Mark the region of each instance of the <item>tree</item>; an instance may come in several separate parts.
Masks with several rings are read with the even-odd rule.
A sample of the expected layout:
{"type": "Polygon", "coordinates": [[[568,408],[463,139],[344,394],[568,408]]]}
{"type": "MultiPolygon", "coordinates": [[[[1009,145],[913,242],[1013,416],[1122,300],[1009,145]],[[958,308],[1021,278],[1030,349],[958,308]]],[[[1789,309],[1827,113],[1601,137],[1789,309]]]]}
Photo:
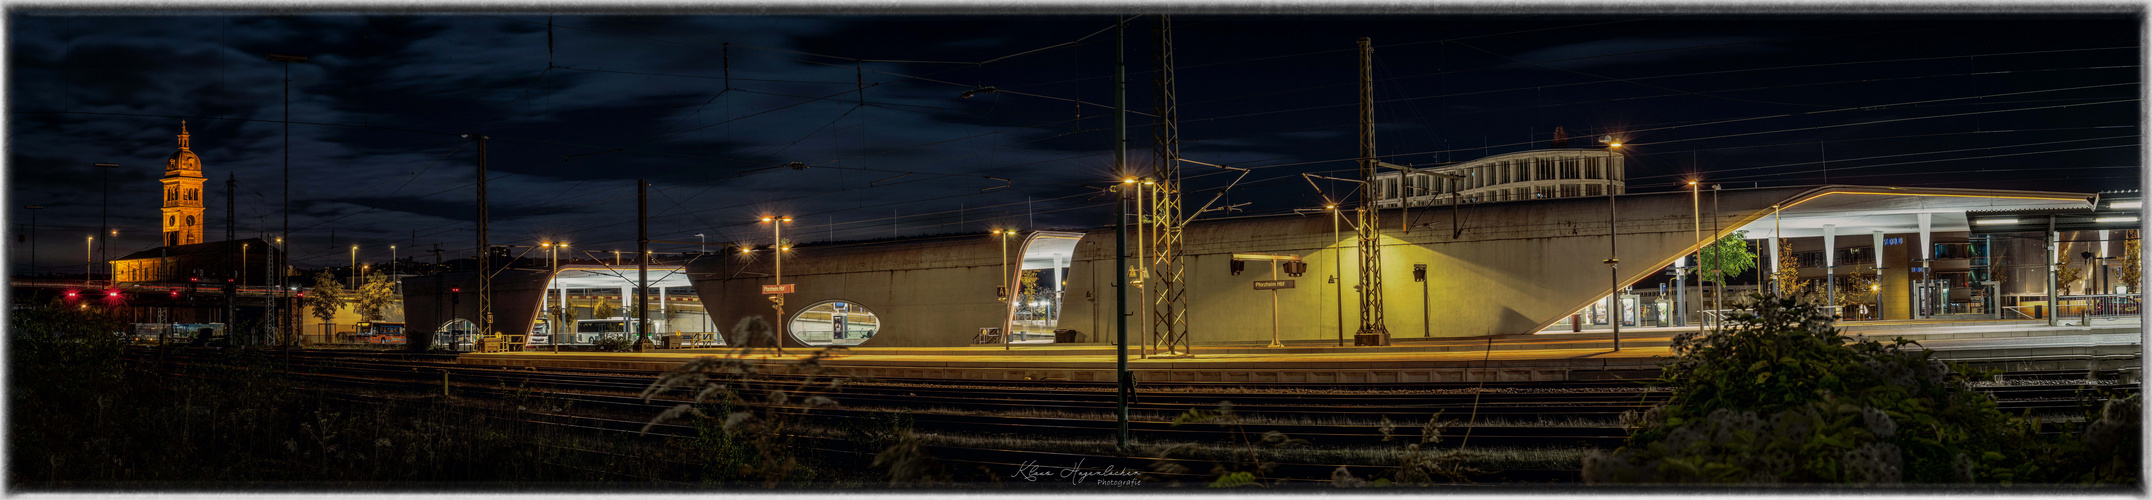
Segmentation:
{"type": "Polygon", "coordinates": [[[1756,267],[1757,257],[1749,245],[1746,236],[1747,230],[1734,232],[1703,248],[1700,253],[1698,270],[1701,280],[1722,284],[1729,277],[1737,276],[1756,267]]]}
{"type": "Polygon", "coordinates": [[[2141,240],[2138,236],[2137,231],[2130,231],[2126,237],[2125,249],[2122,256],[2124,262],[2119,274],[2120,282],[2126,286],[2132,292],[2139,292],[2139,284],[2142,277],[2142,255],[2141,240]]]}
{"type": "Polygon", "coordinates": [[[363,284],[356,290],[351,299],[355,313],[368,321],[379,321],[383,319],[387,310],[396,300],[394,283],[390,278],[376,270],[369,270],[363,276],[363,284]]]}
{"type": "Polygon", "coordinates": [[[1802,287],[1799,279],[1798,260],[1794,256],[1790,240],[1780,239],[1780,255],[1778,261],[1778,270],[1773,274],[1780,296],[1785,297],[1797,296],[1802,287]]]}
{"type": "Polygon", "coordinates": [[[594,307],[594,319],[608,319],[614,317],[619,313],[611,303],[601,301],[594,307]]]}
{"type": "Polygon", "coordinates": [[[306,291],[305,304],[312,314],[326,324],[332,320],[336,312],[348,299],[349,292],[343,286],[336,275],[324,269],[314,277],[313,287],[306,291]]]}
{"type": "Polygon", "coordinates": [[[2067,295],[2070,290],[2078,285],[2084,278],[2084,272],[2080,269],[2071,265],[2072,255],[2066,252],[2059,254],[2056,266],[2056,275],[2055,279],[2058,295],[2067,295]]]}

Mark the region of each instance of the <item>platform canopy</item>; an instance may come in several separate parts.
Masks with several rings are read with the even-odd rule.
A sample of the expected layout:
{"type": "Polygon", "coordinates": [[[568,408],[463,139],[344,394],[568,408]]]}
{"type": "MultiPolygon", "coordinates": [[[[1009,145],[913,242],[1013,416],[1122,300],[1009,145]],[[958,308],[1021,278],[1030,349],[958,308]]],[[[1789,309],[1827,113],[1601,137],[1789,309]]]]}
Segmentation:
{"type": "MultiPolygon", "coordinates": [[[[554,279],[555,283],[547,288],[585,289],[592,288],[613,288],[634,287],[638,277],[637,269],[632,266],[610,266],[577,265],[562,267],[554,279]]],[[[671,288],[692,286],[682,266],[651,266],[648,271],[650,287],[657,288],[671,288]]]]}
{"type": "MultiPolygon", "coordinates": [[[[1747,231],[1747,237],[1753,239],[1777,237],[1821,237],[1825,225],[1834,225],[1838,235],[1857,235],[1880,231],[1893,234],[1921,232],[1919,214],[1928,214],[1931,233],[1970,231],[1967,211],[2066,209],[2091,208],[2091,200],[2084,194],[1958,189],[1899,190],[1890,188],[1839,188],[1823,195],[1799,200],[1775,210],[1764,210],[1751,222],[1737,229],[1747,231]]],[[[1702,209],[1708,212],[1711,208],[1711,191],[1700,192],[1702,209]]]]}

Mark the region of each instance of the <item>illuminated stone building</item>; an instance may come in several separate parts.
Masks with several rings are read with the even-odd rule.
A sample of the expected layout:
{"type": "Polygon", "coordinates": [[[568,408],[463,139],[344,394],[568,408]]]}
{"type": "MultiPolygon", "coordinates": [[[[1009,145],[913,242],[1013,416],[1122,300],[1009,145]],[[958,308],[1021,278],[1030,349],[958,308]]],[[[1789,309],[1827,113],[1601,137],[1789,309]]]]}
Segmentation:
{"type": "Polygon", "coordinates": [[[204,242],[202,187],[206,179],[202,172],[202,165],[198,156],[190,150],[189,137],[184,122],[178,138],[179,149],[168,158],[163,179],[162,232],[164,246],[188,245],[204,242]]]}
{"type": "Polygon", "coordinates": [[[206,180],[201,159],[191,150],[190,137],[183,121],[178,140],[178,150],[169,155],[162,180],[163,203],[160,210],[161,246],[134,252],[111,261],[111,274],[117,283],[186,282],[190,278],[201,278],[201,282],[220,284],[229,278],[239,285],[256,286],[267,285],[273,281],[278,250],[261,239],[206,242],[205,193],[203,187],[206,180]]]}

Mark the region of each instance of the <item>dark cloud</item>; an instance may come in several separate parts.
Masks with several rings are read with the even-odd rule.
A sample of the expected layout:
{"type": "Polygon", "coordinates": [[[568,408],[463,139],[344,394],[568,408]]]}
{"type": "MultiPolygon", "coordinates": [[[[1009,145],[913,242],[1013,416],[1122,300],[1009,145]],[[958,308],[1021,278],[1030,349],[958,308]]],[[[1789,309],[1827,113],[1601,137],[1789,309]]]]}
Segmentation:
{"type": "MultiPolygon", "coordinates": [[[[460,249],[470,240],[475,147],[460,134],[487,134],[494,241],[569,238],[602,248],[632,240],[633,179],[652,181],[652,231],[660,239],[761,237],[758,214],[794,213],[807,240],[888,237],[894,213],[898,235],[980,230],[999,223],[1081,228],[1106,223],[1104,200],[1092,195],[1110,176],[1113,40],[1112,16],[756,16],[565,15],[77,16],[18,10],[9,17],[8,176],[13,200],[46,205],[40,225],[94,228],[95,162],[112,162],[116,253],[153,245],[158,176],[183,118],[212,179],[210,205],[223,203],[222,180],[235,176],[241,235],[272,233],[281,222],[285,154],[291,155],[292,227],[302,265],[342,263],[350,245],[433,244],[460,249]],[[290,148],[285,148],[284,65],[262,60],[271,51],[312,57],[290,67],[290,148]],[[960,96],[989,85],[1003,92],[960,96]],[[771,168],[797,160],[806,170],[771,168]]],[[[1576,137],[1629,133],[1632,177],[1722,171],[1719,177],[1780,184],[1818,183],[1821,140],[1833,163],[1876,183],[1922,184],[1954,170],[2056,167],[2055,176],[1995,177],[1994,187],[2084,191],[2124,185],[2116,170],[2067,170],[2074,166],[2133,165],[2136,147],[2054,152],[2079,143],[1990,151],[1970,148],[2139,134],[2136,103],[2019,110],[2134,98],[2136,85],[2049,93],[2059,88],[2137,82],[2138,20],[2128,16],[1682,17],[1502,16],[1179,16],[1173,21],[1182,152],[1191,159],[1263,168],[1221,202],[1250,201],[1249,212],[1272,213],[1320,202],[1297,172],[1351,169],[1357,146],[1356,39],[1375,43],[1380,150],[1394,161],[1425,164],[1542,147],[1555,125],[1576,137]],[[1910,152],[1941,161],[1853,170],[1910,152]],[[1969,96],[1993,97],[1902,106],[1878,105],[1969,96]]],[[[1138,17],[1127,30],[1128,104],[1133,111],[1155,114],[1155,17],[1138,17]]],[[[1131,163],[1146,168],[1153,162],[1151,119],[1129,117],[1131,163]]],[[[1191,190],[1217,189],[1230,175],[1191,180],[1191,190]]]]}

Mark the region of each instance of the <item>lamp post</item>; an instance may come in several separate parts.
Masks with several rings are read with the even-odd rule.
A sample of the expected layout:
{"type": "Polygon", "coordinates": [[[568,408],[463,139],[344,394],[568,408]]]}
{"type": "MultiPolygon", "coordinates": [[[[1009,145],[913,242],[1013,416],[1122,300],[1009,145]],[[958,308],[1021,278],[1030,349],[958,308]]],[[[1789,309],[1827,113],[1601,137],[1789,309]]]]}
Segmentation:
{"type": "MultiPolygon", "coordinates": [[[[561,338],[571,330],[566,324],[564,313],[566,307],[565,300],[554,306],[552,311],[555,327],[550,330],[548,343],[553,347],[553,352],[558,353],[561,338]]],[[[560,287],[559,278],[559,266],[557,256],[559,250],[569,245],[565,243],[546,242],[540,245],[548,250],[550,274],[553,290],[548,290],[548,302],[552,302],[560,287]]]]}
{"type": "Polygon", "coordinates": [[[93,258],[93,244],[95,240],[95,236],[86,236],[85,241],[85,264],[86,276],[85,280],[87,286],[93,278],[94,261],[93,258]]]}
{"type": "MultiPolygon", "coordinates": [[[[1333,251],[1333,273],[1329,280],[1334,288],[1337,347],[1343,347],[1342,334],[1343,329],[1342,312],[1342,263],[1343,245],[1333,251]]],[[[1325,209],[1332,214],[1333,226],[1333,245],[1341,239],[1340,225],[1341,213],[1338,209],[1336,203],[1326,204],[1325,209]]]]}
{"type": "Polygon", "coordinates": [[[246,272],[247,268],[246,263],[247,252],[250,245],[251,244],[243,242],[242,245],[242,251],[240,255],[241,261],[239,268],[240,275],[238,285],[243,287],[247,281],[246,272]]]}
{"type": "Polygon", "coordinates": [[[357,244],[351,247],[351,270],[352,276],[351,281],[351,285],[355,290],[358,285],[358,269],[356,261],[356,252],[358,248],[357,244]]]}
{"type": "MultiPolygon", "coordinates": [[[[761,222],[771,224],[773,231],[773,279],[776,285],[782,286],[782,257],[789,248],[781,238],[783,224],[792,222],[792,218],[788,216],[763,216],[761,222]]],[[[783,356],[782,345],[785,337],[787,322],[784,316],[784,293],[776,293],[770,299],[776,312],[776,322],[775,329],[777,336],[775,341],[777,354],[783,356]]]]}
{"type": "MultiPolygon", "coordinates": [[[[102,239],[108,232],[116,236],[116,230],[110,228],[108,220],[109,204],[109,172],[119,167],[119,164],[107,163],[94,163],[93,167],[101,168],[100,172],[103,195],[103,200],[101,204],[99,238],[102,239]]],[[[109,240],[103,240],[99,246],[107,254],[103,260],[109,263],[109,240]]],[[[110,277],[108,272],[108,282],[110,277]]]]}
{"type": "MultiPolygon", "coordinates": [[[[1618,237],[1618,210],[1610,165],[1609,171],[1605,172],[1606,190],[1609,202],[1609,258],[1604,263],[1610,266],[1610,293],[1609,306],[1612,330],[1613,351],[1621,351],[1621,309],[1617,243],[1618,237]]],[[[1603,137],[1602,142],[1608,143],[1609,151],[1618,151],[1622,144],[1610,137],[1603,137]]]]}
{"type": "MultiPolygon", "coordinates": [[[[1013,230],[993,229],[992,234],[996,235],[1000,243],[1001,268],[998,279],[1001,284],[997,285],[997,298],[1003,301],[1006,306],[1012,307],[1016,298],[1016,291],[1012,285],[1015,281],[1011,275],[1007,273],[1008,263],[1007,243],[1009,238],[1014,236],[1018,233],[1013,230]]],[[[1005,318],[1003,336],[1005,351],[1010,350],[1010,346],[1015,329],[1012,321],[1005,318]]]]}
{"type": "Polygon", "coordinates": [[[400,289],[400,284],[397,278],[397,247],[393,244],[388,246],[392,253],[391,268],[391,272],[389,276],[392,281],[392,285],[400,289]]]}
{"type": "Polygon", "coordinates": [[[698,252],[703,254],[707,254],[706,241],[705,234],[701,233],[694,234],[699,238],[698,252]]]}
{"type": "MultiPolygon", "coordinates": [[[[1722,252],[1714,251],[1718,257],[1712,270],[1717,291],[1713,298],[1714,310],[1723,316],[1723,295],[1725,287],[1723,270],[1725,257],[1722,252]]],[[[1720,214],[1718,200],[1719,191],[1723,188],[1721,184],[1715,184],[1711,186],[1714,191],[1714,239],[1710,241],[1714,247],[1718,243],[1720,228],[1720,214]]],[[[1718,321],[1714,321],[1714,327],[1723,330],[1723,317],[1719,317],[1718,321]]],[[[1878,250],[1880,256],[1880,246],[1878,250]]]]}
{"type": "MultiPolygon", "coordinates": [[[[1687,182],[1692,192],[1692,219],[1694,223],[1693,236],[1700,246],[1697,252],[1699,277],[1702,278],[1702,271],[1705,264],[1702,258],[1703,248],[1701,234],[1700,203],[1700,194],[1698,182],[1693,179],[1687,182]]],[[[1704,332],[1706,318],[1699,312],[1698,331],[1700,335],[1704,332]]],[[[1687,311],[1683,310],[1681,314],[1685,317],[1687,311]]],[[[1701,294],[1701,282],[1699,289],[1701,294]]]]}
{"type": "MultiPolygon", "coordinates": [[[[309,59],[305,56],[270,53],[264,56],[268,61],[284,63],[283,96],[283,127],[284,131],[283,146],[282,189],[282,207],[283,219],[280,240],[289,237],[290,191],[290,172],[289,168],[290,152],[290,108],[289,104],[290,88],[289,70],[292,63],[304,63],[309,59]]],[[[288,299],[290,291],[288,273],[278,272],[277,279],[279,293],[288,299]]],[[[296,328],[296,322],[287,323],[287,333],[296,328]]],[[[288,251],[279,253],[288,259],[288,251]]]]}
{"type": "Polygon", "coordinates": [[[32,276],[37,272],[36,252],[36,224],[35,219],[37,211],[46,208],[40,205],[28,205],[23,208],[30,211],[30,216],[31,220],[30,224],[29,241],[30,250],[29,271],[32,276]]]}

